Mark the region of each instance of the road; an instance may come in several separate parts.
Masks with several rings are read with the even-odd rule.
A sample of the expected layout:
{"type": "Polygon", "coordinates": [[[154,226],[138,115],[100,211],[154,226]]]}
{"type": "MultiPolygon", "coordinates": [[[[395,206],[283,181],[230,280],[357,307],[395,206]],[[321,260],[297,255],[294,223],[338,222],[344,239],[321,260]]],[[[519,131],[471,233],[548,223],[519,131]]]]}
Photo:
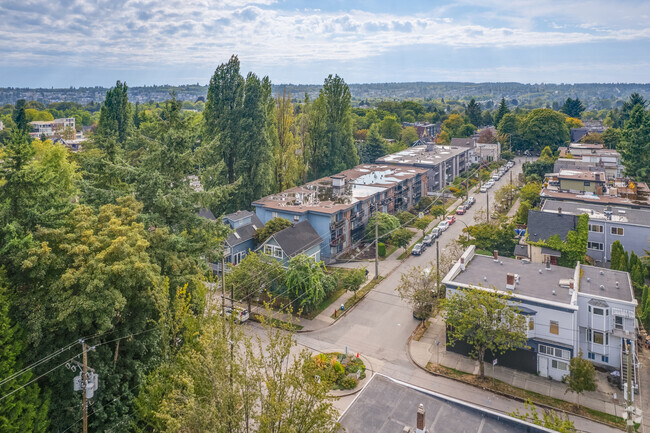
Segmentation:
{"type": "MultiPolygon", "coordinates": [[[[524,410],[523,404],[443,377],[434,376],[423,371],[413,364],[407,356],[407,342],[418,321],[413,318],[411,308],[401,299],[396,291],[402,275],[414,266],[425,266],[436,260],[435,246],[427,248],[421,256],[412,256],[382,281],[356,306],[354,310],[331,326],[318,331],[297,334],[296,339],[300,345],[315,351],[342,351],[347,346],[351,352],[359,352],[371,361],[373,371],[440,393],[506,413],[512,412],[517,408],[524,410]]],[[[469,193],[476,198],[476,204],[464,215],[456,217],[458,221],[449,227],[438,240],[441,255],[447,252],[449,244],[461,235],[464,227],[460,220],[469,226],[475,223],[474,219],[481,209],[486,209],[489,194],[491,208],[494,202],[494,192],[510,181],[511,171],[513,183],[522,169],[523,158],[518,158],[514,167],[509,171],[486,193],[469,193]]],[[[579,430],[594,432],[619,431],[576,417],[573,422],[579,430]]],[[[342,411],[351,401],[352,397],[340,399],[335,405],[342,411]]],[[[259,325],[250,323],[250,329],[257,334],[262,333],[259,325]]]]}

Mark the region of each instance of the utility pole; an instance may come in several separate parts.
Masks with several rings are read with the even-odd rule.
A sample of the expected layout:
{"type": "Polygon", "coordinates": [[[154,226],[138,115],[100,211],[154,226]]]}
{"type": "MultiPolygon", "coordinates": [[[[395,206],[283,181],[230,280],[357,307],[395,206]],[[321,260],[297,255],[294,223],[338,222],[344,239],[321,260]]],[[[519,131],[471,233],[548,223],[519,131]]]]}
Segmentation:
{"type": "Polygon", "coordinates": [[[221,279],[222,285],[221,283],[222,289],[222,316],[226,315],[225,314],[225,289],[226,291],[225,284],[225,257],[222,256],[222,270],[221,279]]]}
{"type": "Polygon", "coordinates": [[[487,222],[489,225],[490,220],[489,205],[489,191],[486,191],[487,206],[487,210],[486,214],[487,218],[487,222]]]}
{"type": "Polygon", "coordinates": [[[82,340],[83,363],[82,372],[82,396],[83,416],[83,420],[82,429],[83,433],[88,433],[88,413],[87,388],[88,376],[87,353],[87,347],[86,342],[82,340]]]}
{"type": "Polygon", "coordinates": [[[439,260],[439,241],[436,241],[436,293],[438,297],[440,294],[440,290],[439,285],[440,281],[439,260]]]}
{"type": "Polygon", "coordinates": [[[513,183],[512,182],[512,171],[510,171],[510,181],[509,198],[509,207],[513,206],[512,205],[512,201],[513,197],[512,195],[513,191],[512,190],[513,183]]]}
{"type": "Polygon", "coordinates": [[[375,211],[375,279],[378,279],[378,256],[379,258],[378,249],[378,208],[376,208],[375,211]]]}

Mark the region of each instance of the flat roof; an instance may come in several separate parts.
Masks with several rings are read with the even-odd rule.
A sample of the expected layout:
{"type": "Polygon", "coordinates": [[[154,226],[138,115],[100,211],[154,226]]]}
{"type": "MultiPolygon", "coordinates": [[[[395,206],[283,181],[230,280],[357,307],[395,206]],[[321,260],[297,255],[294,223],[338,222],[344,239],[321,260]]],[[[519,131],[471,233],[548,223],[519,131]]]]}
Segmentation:
{"type": "Polygon", "coordinates": [[[374,374],[368,383],[349,406],[339,420],[342,429],[354,433],[401,433],[407,425],[415,431],[417,411],[420,404],[425,408],[425,428],[427,432],[443,433],[472,432],[492,433],[501,432],[505,433],[524,432],[553,432],[551,430],[502,414],[398,381],[380,374],[374,374]]]}
{"type": "Polygon", "coordinates": [[[560,191],[556,188],[550,188],[548,187],[541,190],[540,195],[543,198],[584,202],[591,203],[596,203],[608,205],[633,206],[639,206],[650,207],[650,198],[647,193],[639,189],[642,194],[638,194],[634,200],[627,197],[623,197],[608,195],[599,195],[588,193],[573,193],[565,191],[560,191]]]}
{"type": "Polygon", "coordinates": [[[386,163],[404,165],[409,165],[423,167],[432,167],[469,150],[467,147],[448,146],[436,145],[431,146],[423,145],[417,145],[395,153],[387,155],[377,159],[377,163],[386,163]],[[426,150],[428,146],[430,150],[426,150]]]}
{"type": "Polygon", "coordinates": [[[544,212],[558,213],[559,208],[564,213],[574,215],[587,214],[590,220],[601,220],[650,227],[650,209],[636,209],[627,207],[613,206],[609,206],[592,203],[584,203],[546,199],[541,209],[544,212]],[[605,211],[611,208],[611,216],[609,219],[605,211]]]}
{"type": "Polygon", "coordinates": [[[634,301],[634,296],[632,288],[630,284],[629,274],[626,272],[586,265],[581,265],[579,292],[584,294],[604,297],[622,301],[630,302],[634,301]]]}
{"type": "Polygon", "coordinates": [[[469,285],[487,288],[495,288],[502,291],[506,291],[506,277],[508,273],[519,275],[519,283],[512,292],[519,295],[531,297],[553,302],[570,304],[571,298],[568,288],[559,286],[560,280],[574,278],[574,269],[553,265],[550,270],[546,270],[544,264],[536,263],[527,263],[523,261],[499,256],[499,262],[494,262],[493,256],[475,255],[466,265],[466,269],[458,274],[452,281],[469,285]],[[556,294],[552,295],[554,289],[556,294]]]}
{"type": "Polygon", "coordinates": [[[303,185],[288,189],[280,193],[267,196],[255,201],[253,205],[271,209],[275,209],[301,213],[309,211],[324,213],[334,213],[348,209],[354,204],[376,194],[384,191],[404,181],[426,173],[427,169],[412,167],[408,168],[403,166],[379,164],[364,164],[331,176],[322,178],[303,185]],[[334,189],[333,179],[340,179],[345,178],[344,186],[334,189]]]}
{"type": "Polygon", "coordinates": [[[598,172],[583,170],[579,170],[561,169],[557,176],[560,179],[584,180],[587,181],[600,181],[604,182],[606,180],[606,176],[604,172],[598,172]]]}

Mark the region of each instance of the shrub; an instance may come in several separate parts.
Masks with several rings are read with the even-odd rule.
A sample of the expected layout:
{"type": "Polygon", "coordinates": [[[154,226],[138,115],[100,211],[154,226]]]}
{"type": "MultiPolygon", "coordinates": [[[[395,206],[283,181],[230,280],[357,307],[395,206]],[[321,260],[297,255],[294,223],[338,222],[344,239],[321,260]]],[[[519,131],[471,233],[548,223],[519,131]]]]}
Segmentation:
{"type": "Polygon", "coordinates": [[[386,253],[386,248],[385,244],[380,242],[379,244],[378,242],[378,253],[380,257],[385,257],[386,253]]]}
{"type": "Polygon", "coordinates": [[[348,376],[344,378],[339,382],[339,384],[340,388],[345,389],[353,389],[357,386],[358,382],[355,376],[348,376]]]}

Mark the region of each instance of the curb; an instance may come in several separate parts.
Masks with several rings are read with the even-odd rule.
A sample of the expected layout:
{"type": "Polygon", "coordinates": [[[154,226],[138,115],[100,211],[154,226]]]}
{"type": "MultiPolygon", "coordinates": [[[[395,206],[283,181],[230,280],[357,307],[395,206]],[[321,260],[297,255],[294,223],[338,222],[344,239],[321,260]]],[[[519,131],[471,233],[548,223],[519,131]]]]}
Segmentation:
{"type": "MultiPolygon", "coordinates": [[[[340,398],[345,397],[356,394],[363,390],[366,384],[371,380],[375,373],[371,363],[368,358],[362,355],[358,355],[362,359],[366,368],[366,378],[359,382],[355,388],[351,390],[345,390],[339,392],[345,392],[342,394],[334,395],[331,397],[340,398]]],[[[335,390],[329,391],[334,392],[335,390]]]]}
{"type": "MultiPolygon", "coordinates": [[[[412,332],[407,341],[407,355],[411,363],[432,376],[441,377],[461,383],[470,386],[484,390],[500,396],[524,403],[528,400],[522,398],[498,391],[464,382],[453,377],[448,376],[431,371],[417,363],[412,359],[410,348],[413,334],[412,332]]],[[[564,410],[545,404],[536,402],[532,402],[535,406],[561,413],[581,418],[588,421],[593,422],[609,427],[620,429],[620,428],[586,416],[569,411],[564,410]]],[[[471,402],[475,404],[483,407],[487,406],[471,402]]],[[[493,408],[490,410],[497,410],[493,408]]],[[[502,412],[508,415],[508,413],[502,412]]]]}

